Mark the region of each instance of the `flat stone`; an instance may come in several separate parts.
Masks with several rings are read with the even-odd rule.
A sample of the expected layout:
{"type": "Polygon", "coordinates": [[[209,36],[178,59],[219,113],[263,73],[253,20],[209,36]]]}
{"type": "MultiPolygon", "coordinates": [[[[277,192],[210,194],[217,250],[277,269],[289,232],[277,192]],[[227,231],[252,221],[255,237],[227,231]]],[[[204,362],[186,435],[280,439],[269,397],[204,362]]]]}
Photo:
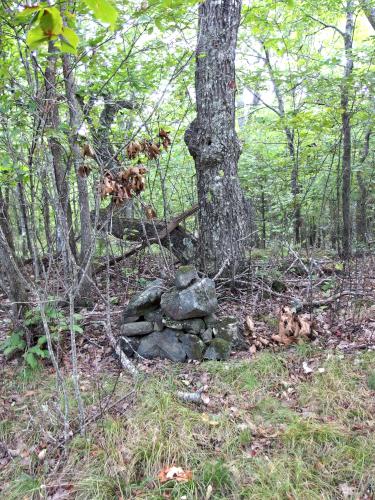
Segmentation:
{"type": "Polygon", "coordinates": [[[123,324],[121,328],[121,332],[123,335],[131,337],[132,336],[140,336],[148,334],[152,332],[153,330],[153,323],[151,322],[143,321],[140,321],[132,323],[127,323],[123,324]]]}
{"type": "Polygon", "coordinates": [[[138,348],[141,341],[142,340],[138,337],[129,337],[123,336],[119,338],[119,340],[120,346],[122,351],[123,351],[126,356],[131,357],[135,354],[138,348]]]}
{"type": "Polygon", "coordinates": [[[164,359],[169,359],[175,362],[181,362],[186,360],[186,351],[182,343],[179,342],[178,337],[178,332],[170,329],[166,329],[161,332],[154,332],[144,337],[141,342],[137,351],[140,356],[149,359],[159,358],[164,359]]]}
{"type": "Polygon", "coordinates": [[[123,318],[123,323],[132,323],[138,321],[140,318],[140,316],[131,316],[123,318]]]}
{"type": "Polygon", "coordinates": [[[170,291],[163,294],[161,300],[161,308],[165,314],[175,320],[195,318],[202,318],[214,312],[217,308],[217,300],[214,282],[210,278],[205,278],[193,284],[183,290],[178,290],[175,288],[170,291]]]}
{"type": "Polygon", "coordinates": [[[162,295],[164,290],[164,285],[162,280],[158,279],[148,284],[146,288],[142,291],[133,296],[130,300],[124,311],[123,316],[124,321],[127,317],[134,316],[142,316],[146,312],[158,306],[162,295]]]}
{"type": "Polygon", "coordinates": [[[188,287],[195,280],[199,279],[197,271],[194,266],[189,265],[185,265],[180,267],[176,273],[174,283],[176,288],[180,290],[188,287]]]}
{"type": "Polygon", "coordinates": [[[213,313],[203,318],[207,327],[211,327],[212,326],[217,322],[218,318],[216,315],[216,314],[213,313]]]}
{"type": "Polygon", "coordinates": [[[203,353],[205,346],[202,340],[195,335],[191,334],[181,334],[180,340],[185,349],[188,359],[197,360],[202,360],[203,356],[203,353]]]}
{"type": "Polygon", "coordinates": [[[221,338],[216,338],[211,340],[209,344],[207,349],[204,354],[204,359],[211,360],[225,360],[229,358],[231,350],[231,343],[228,341],[221,338]]]}
{"type": "Polygon", "coordinates": [[[199,318],[195,318],[186,320],[174,320],[170,318],[163,318],[163,324],[169,328],[178,330],[182,330],[188,333],[194,334],[198,334],[205,329],[205,324],[203,320],[199,318]]]}

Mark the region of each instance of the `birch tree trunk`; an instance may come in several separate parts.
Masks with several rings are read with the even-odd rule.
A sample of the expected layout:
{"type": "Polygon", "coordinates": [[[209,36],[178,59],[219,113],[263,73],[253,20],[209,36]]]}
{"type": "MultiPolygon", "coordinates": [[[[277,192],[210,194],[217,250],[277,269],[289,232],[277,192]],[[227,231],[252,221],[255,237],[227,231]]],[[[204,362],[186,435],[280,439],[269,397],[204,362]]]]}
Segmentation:
{"type": "Polygon", "coordinates": [[[195,82],[197,115],[185,134],[185,141],[196,166],[199,209],[199,251],[202,268],[209,274],[214,274],[227,265],[233,274],[244,261],[249,222],[249,205],[244,197],[237,174],[237,166],[240,153],[240,146],[235,129],[235,95],[236,91],[235,68],[235,55],[241,8],[241,0],[207,0],[199,5],[199,24],[196,54],[196,63],[195,82]]]}

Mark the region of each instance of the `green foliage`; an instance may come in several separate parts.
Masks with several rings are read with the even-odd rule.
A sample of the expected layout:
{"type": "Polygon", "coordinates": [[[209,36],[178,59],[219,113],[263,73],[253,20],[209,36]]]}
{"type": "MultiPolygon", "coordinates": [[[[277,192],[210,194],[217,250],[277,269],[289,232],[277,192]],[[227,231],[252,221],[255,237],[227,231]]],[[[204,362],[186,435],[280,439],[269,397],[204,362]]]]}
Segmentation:
{"type": "MultiPolygon", "coordinates": [[[[42,317],[39,309],[30,309],[25,314],[25,327],[30,328],[30,336],[36,331],[36,340],[34,345],[28,346],[26,340],[26,332],[17,330],[11,333],[7,338],[0,346],[0,350],[8,357],[16,354],[21,353],[27,367],[33,370],[37,369],[40,365],[41,361],[49,357],[46,334],[39,335],[38,332],[42,327],[42,317]]],[[[68,319],[64,312],[52,305],[45,306],[45,313],[47,320],[52,342],[57,345],[62,335],[70,331],[69,317],[68,319]]],[[[74,314],[72,330],[76,334],[82,334],[83,330],[79,323],[82,318],[81,314],[74,314]]]]}

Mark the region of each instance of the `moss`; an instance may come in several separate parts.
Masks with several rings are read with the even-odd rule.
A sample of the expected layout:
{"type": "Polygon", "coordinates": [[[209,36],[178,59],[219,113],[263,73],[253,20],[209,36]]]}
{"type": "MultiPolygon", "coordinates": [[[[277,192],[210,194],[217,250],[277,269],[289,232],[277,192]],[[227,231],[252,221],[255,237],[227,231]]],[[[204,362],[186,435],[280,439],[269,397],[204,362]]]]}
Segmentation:
{"type": "Polygon", "coordinates": [[[230,342],[221,338],[216,338],[211,340],[205,354],[205,359],[219,359],[223,360],[228,359],[230,354],[231,344],[230,342]]]}

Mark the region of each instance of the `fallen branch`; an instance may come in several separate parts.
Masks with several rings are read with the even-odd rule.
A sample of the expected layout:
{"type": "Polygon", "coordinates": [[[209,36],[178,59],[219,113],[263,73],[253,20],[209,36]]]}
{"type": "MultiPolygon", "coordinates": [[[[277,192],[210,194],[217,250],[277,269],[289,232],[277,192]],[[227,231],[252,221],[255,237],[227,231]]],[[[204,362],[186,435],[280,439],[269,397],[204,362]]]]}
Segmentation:
{"type": "Polygon", "coordinates": [[[195,392],[189,392],[177,391],[176,395],[181,401],[186,402],[198,404],[208,404],[209,400],[208,395],[207,397],[204,393],[203,395],[204,388],[202,388],[195,392]]]}
{"type": "MultiPolygon", "coordinates": [[[[174,232],[175,239],[172,238],[172,249],[179,252],[175,255],[181,260],[183,260],[182,252],[178,250],[177,239],[182,241],[188,236],[192,241],[193,236],[178,227],[181,222],[195,213],[198,209],[198,205],[195,205],[182,213],[176,216],[165,226],[164,222],[159,220],[143,221],[135,219],[122,218],[119,216],[114,216],[116,223],[111,223],[111,233],[115,236],[119,238],[123,237],[126,229],[132,230],[136,232],[139,238],[143,238],[143,242],[126,251],[123,255],[109,259],[109,265],[112,265],[125,259],[146,248],[150,244],[161,243],[169,249],[169,242],[167,236],[174,232]],[[147,239],[142,235],[142,231],[146,231],[147,239]]],[[[103,271],[107,268],[108,263],[97,267],[94,272],[96,274],[103,271]]],[[[105,228],[106,223],[101,225],[105,228]]]]}

